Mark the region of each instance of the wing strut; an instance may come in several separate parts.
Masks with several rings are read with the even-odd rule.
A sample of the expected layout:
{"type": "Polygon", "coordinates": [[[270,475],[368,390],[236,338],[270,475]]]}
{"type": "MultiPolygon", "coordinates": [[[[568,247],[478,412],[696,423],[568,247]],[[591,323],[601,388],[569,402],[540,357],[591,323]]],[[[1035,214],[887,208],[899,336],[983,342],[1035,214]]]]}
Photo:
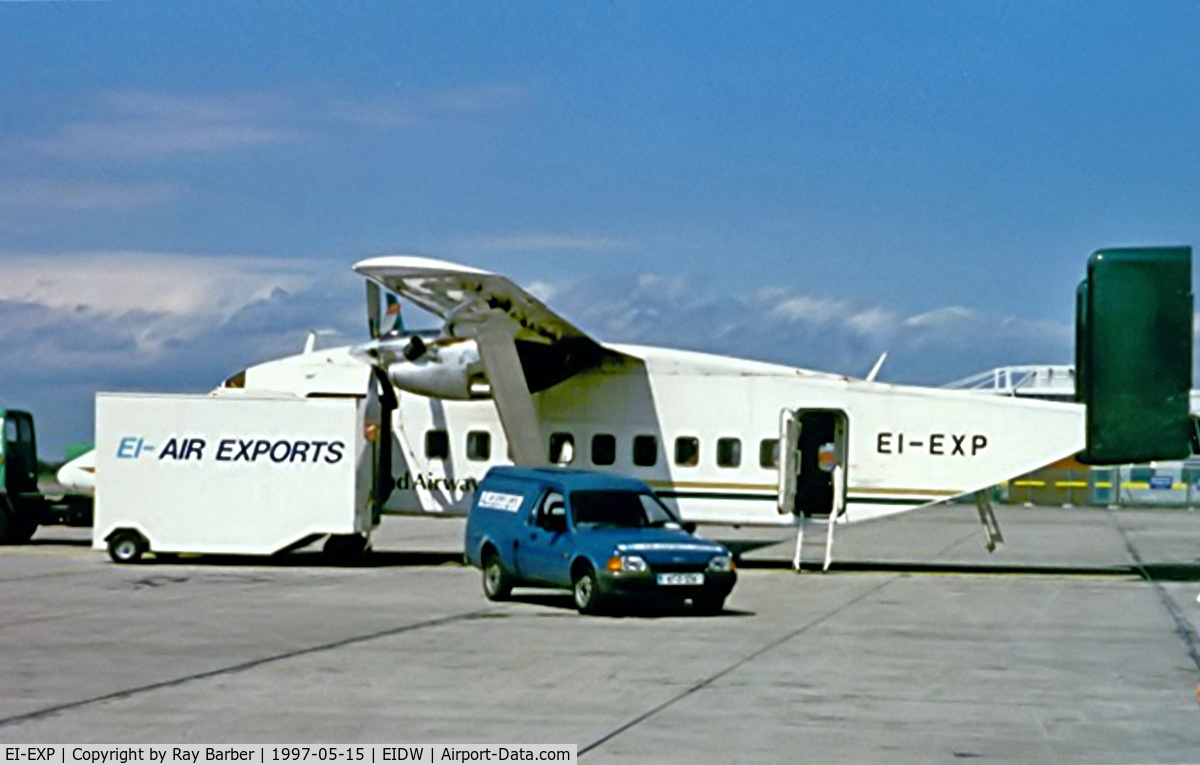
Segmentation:
{"type": "Polygon", "coordinates": [[[514,464],[524,466],[540,466],[546,464],[546,453],[543,447],[539,420],[516,349],[515,340],[519,325],[503,313],[495,312],[480,326],[477,343],[491,386],[493,399],[504,430],[514,464]]]}

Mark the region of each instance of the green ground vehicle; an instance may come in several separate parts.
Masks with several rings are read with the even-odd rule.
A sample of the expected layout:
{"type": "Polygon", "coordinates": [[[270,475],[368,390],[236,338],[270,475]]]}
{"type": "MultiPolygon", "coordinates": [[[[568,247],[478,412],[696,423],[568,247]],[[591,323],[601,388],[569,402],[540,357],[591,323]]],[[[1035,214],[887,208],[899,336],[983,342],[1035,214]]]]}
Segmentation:
{"type": "Polygon", "coordinates": [[[27,412],[10,409],[0,409],[0,544],[22,544],[29,541],[39,525],[57,525],[90,526],[92,521],[92,498],[70,495],[55,498],[43,495],[38,486],[38,462],[33,417],[27,412]]]}

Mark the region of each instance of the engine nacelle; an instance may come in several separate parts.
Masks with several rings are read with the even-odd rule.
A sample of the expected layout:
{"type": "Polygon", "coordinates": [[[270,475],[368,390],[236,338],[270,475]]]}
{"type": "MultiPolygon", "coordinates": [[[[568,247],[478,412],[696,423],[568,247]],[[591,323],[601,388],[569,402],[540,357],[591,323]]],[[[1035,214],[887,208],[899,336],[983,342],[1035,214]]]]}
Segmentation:
{"type": "Polygon", "coordinates": [[[392,383],[400,390],[432,398],[458,400],[489,398],[491,394],[477,346],[473,340],[459,340],[450,343],[442,344],[435,343],[414,360],[399,360],[388,365],[387,374],[392,383]]]}

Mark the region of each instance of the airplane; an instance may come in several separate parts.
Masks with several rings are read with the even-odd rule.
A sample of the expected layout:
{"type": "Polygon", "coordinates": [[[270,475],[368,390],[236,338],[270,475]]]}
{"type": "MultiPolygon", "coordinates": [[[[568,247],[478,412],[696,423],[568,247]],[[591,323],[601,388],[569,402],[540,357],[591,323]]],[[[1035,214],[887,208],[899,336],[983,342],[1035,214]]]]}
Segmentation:
{"type": "Polygon", "coordinates": [[[95,450],[91,449],[68,461],[61,466],[56,474],[56,482],[70,493],[85,496],[94,496],[95,480],[95,450]]]}
{"type": "MultiPolygon", "coordinates": [[[[475,486],[493,464],[560,465],[617,472],[642,479],[685,520],[702,524],[796,527],[794,567],[799,570],[804,530],[812,521],[826,523],[825,568],[831,563],[834,526],[903,513],[963,495],[974,495],[989,551],[1003,539],[986,492],[995,484],[1092,447],[1088,405],[1010,397],[981,397],[969,392],[876,382],[881,359],[866,379],[685,350],[602,343],[502,275],[416,255],[372,257],[352,266],[366,281],[369,342],[317,351],[311,337],[302,353],[248,367],[225,380],[220,389],[284,391],[303,396],[361,395],[361,364],[371,364],[391,416],[384,418],[393,480],[381,501],[382,514],[460,516],[468,511],[475,486]],[[441,319],[440,330],[416,333],[404,330],[398,296],[441,319]]],[[[1188,379],[1180,381],[1187,419],[1191,341],[1190,248],[1171,248],[1177,266],[1186,252],[1187,328],[1172,349],[1186,348],[1188,379]]],[[[1191,447],[1187,435],[1155,449],[1165,458],[1191,447]]],[[[1091,365],[1099,380],[1104,365],[1091,365]]],[[[1122,262],[1120,249],[1108,262],[1122,262]]]]}

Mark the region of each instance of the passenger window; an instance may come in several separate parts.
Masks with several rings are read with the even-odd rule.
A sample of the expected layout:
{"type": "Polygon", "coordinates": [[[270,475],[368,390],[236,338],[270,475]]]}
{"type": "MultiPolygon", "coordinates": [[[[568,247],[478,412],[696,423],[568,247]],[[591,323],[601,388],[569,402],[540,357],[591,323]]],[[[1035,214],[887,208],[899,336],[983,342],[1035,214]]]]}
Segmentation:
{"type": "Polygon", "coordinates": [[[739,467],[741,462],[741,441],[737,438],[719,438],[717,444],[717,463],[719,467],[734,468],[739,467]]]}
{"type": "Polygon", "coordinates": [[[593,436],[591,443],[591,460],[594,465],[612,465],[615,461],[616,443],[615,436],[608,434],[597,434],[593,436]]]}
{"type": "Polygon", "coordinates": [[[449,440],[447,431],[443,430],[428,430],[425,435],[425,456],[430,459],[447,459],[449,456],[449,440]]]}
{"type": "Polygon", "coordinates": [[[539,527],[552,533],[564,533],[567,529],[565,504],[560,493],[552,491],[547,494],[540,507],[535,519],[535,524],[539,527]]]}
{"type": "Polygon", "coordinates": [[[574,439],[572,434],[563,432],[557,432],[551,434],[549,442],[549,463],[556,465],[563,465],[572,464],[574,457],[574,439]]]}
{"type": "Polygon", "coordinates": [[[634,438],[633,445],[633,463],[637,466],[648,467],[656,464],[658,454],[656,437],[652,435],[639,435],[634,438]]]}
{"type": "Polygon", "coordinates": [[[699,461],[699,439],[692,437],[678,437],[675,442],[675,452],[674,461],[676,465],[683,466],[696,466],[699,461]]]}
{"type": "Polygon", "coordinates": [[[759,459],[759,463],[761,467],[770,469],[779,467],[779,439],[764,439],[760,442],[759,459]]]}
{"type": "Polygon", "coordinates": [[[469,460],[478,461],[487,461],[490,457],[490,433],[486,431],[470,431],[467,435],[467,444],[466,455],[469,460]]]}

